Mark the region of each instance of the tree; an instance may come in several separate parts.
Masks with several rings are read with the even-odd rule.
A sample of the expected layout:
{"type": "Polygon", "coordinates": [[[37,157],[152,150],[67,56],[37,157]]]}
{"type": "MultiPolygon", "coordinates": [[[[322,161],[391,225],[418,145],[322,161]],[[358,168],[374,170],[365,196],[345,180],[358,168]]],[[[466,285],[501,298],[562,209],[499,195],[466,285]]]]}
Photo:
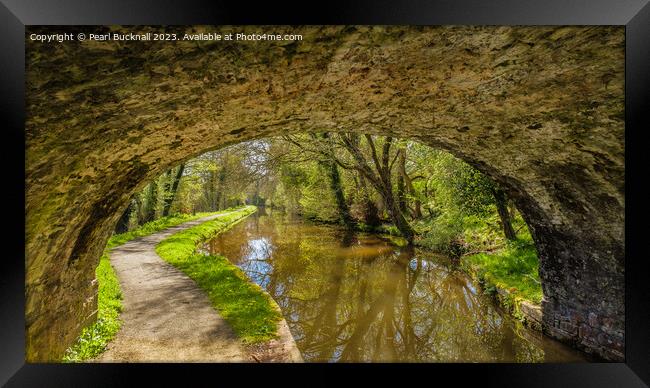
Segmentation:
{"type": "Polygon", "coordinates": [[[158,202],[158,180],[156,179],[149,184],[147,188],[146,194],[146,198],[144,212],[143,223],[147,223],[156,219],[156,214],[158,202]]]}
{"type": "Polygon", "coordinates": [[[511,240],[516,240],[516,234],[512,226],[510,213],[508,209],[507,202],[507,198],[505,194],[501,189],[494,185],[492,191],[501,223],[506,239],[511,240]]]}
{"type": "Polygon", "coordinates": [[[439,185],[447,185],[451,187],[451,196],[457,207],[464,213],[482,216],[489,214],[493,211],[492,205],[496,206],[501,225],[506,239],[511,240],[516,239],[516,235],[512,227],[512,221],[510,213],[507,206],[507,198],[505,192],[490,178],[468,164],[464,162],[454,158],[449,155],[449,157],[443,157],[441,170],[444,171],[443,180],[439,185]]]}
{"type": "MultiPolygon", "coordinates": [[[[182,175],[185,168],[185,164],[182,164],[179,166],[170,188],[169,178],[166,182],[166,191],[164,199],[162,215],[164,217],[168,216],[172,204],[175,198],[182,175]]],[[[168,170],[167,175],[171,175],[172,170],[168,170]]]]}
{"type": "Polygon", "coordinates": [[[405,212],[411,211],[413,219],[418,219],[422,217],[421,206],[421,202],[418,196],[418,194],[413,185],[413,180],[406,171],[407,153],[408,144],[400,148],[399,154],[398,171],[398,191],[400,199],[400,208],[404,214],[405,212]],[[408,208],[408,201],[406,197],[407,193],[413,200],[414,207],[412,210],[408,208]]]}
{"type": "MultiPolygon", "coordinates": [[[[345,197],[342,179],[338,166],[335,160],[335,152],[334,145],[329,133],[325,132],[318,135],[312,133],[309,138],[301,138],[293,136],[286,136],[282,138],[292,146],[298,149],[300,154],[307,154],[321,167],[327,178],[329,189],[336,205],[336,212],[339,223],[349,228],[354,228],[355,222],[350,213],[348,202],[345,197]]],[[[285,154],[287,163],[293,163],[299,155],[285,154]]],[[[301,163],[304,167],[309,165],[310,161],[304,161],[301,163]]],[[[324,199],[320,197],[318,199],[320,203],[324,199]]],[[[317,189],[314,184],[310,189],[317,189]]],[[[296,168],[294,163],[291,167],[296,168]]]]}
{"type": "Polygon", "coordinates": [[[379,210],[376,205],[374,200],[371,198],[370,193],[363,175],[359,175],[355,181],[355,187],[357,188],[357,192],[360,198],[362,212],[363,216],[363,220],[366,225],[373,227],[379,226],[381,222],[379,215],[379,210]]]}
{"type": "Polygon", "coordinates": [[[334,158],[332,143],[328,133],[326,132],[321,135],[327,146],[325,150],[326,156],[319,162],[323,165],[327,172],[330,184],[330,187],[335,197],[340,221],[344,225],[350,228],[354,226],[354,222],[350,214],[349,208],[345,198],[338,167],[334,158]]]}
{"type": "MultiPolygon", "coordinates": [[[[383,204],[391,219],[399,231],[410,243],[416,234],[406,220],[393,191],[392,173],[395,161],[399,153],[395,153],[391,158],[393,141],[392,137],[383,138],[381,146],[381,154],[378,153],[374,138],[370,135],[365,136],[366,148],[361,143],[361,138],[355,134],[339,134],[335,144],[328,135],[319,137],[311,136],[311,142],[302,141],[294,136],[288,136],[282,137],[289,143],[327,163],[332,162],[346,171],[353,171],[363,178],[360,182],[368,182],[373,189],[380,195],[383,204]]],[[[344,203],[341,186],[336,181],[332,181],[340,211],[341,217],[346,217],[348,207],[344,203]]],[[[369,216],[373,211],[372,206],[366,195],[365,203],[369,216]]],[[[371,216],[367,218],[374,224],[378,221],[371,216]]],[[[337,177],[330,174],[330,180],[337,177]]]]}
{"type": "Polygon", "coordinates": [[[381,156],[377,151],[375,143],[371,135],[365,135],[365,137],[374,169],[370,165],[360,147],[360,140],[357,134],[340,134],[339,136],[345,149],[346,149],[352,158],[352,164],[346,164],[336,158],[337,163],[344,168],[355,169],[365,177],[380,195],[392,220],[402,235],[410,243],[412,243],[415,233],[405,218],[396,200],[393,190],[391,176],[391,172],[395,159],[390,162],[390,154],[393,138],[389,136],[384,139],[382,149],[381,156]]]}

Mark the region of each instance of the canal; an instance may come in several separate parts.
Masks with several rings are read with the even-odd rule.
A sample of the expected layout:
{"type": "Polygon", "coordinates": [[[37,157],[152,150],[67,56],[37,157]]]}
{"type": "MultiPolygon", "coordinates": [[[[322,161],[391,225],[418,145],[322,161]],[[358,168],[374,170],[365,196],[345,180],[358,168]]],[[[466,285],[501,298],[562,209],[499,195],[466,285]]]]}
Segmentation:
{"type": "Polygon", "coordinates": [[[315,224],[289,215],[260,208],[257,213],[205,244],[204,251],[225,256],[242,269],[250,279],[268,292],[279,305],[305,361],[315,362],[588,362],[584,354],[523,326],[501,311],[491,297],[483,294],[477,284],[445,257],[411,247],[401,247],[377,235],[350,232],[331,226],[315,224]]]}

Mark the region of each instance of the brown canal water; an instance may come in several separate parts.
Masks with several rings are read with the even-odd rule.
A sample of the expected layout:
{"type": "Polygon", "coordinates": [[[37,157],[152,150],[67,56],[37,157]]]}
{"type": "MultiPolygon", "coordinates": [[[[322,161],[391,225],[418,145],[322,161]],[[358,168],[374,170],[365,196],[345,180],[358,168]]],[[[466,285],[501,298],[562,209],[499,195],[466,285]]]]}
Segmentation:
{"type": "Polygon", "coordinates": [[[261,209],[229,231],[207,242],[204,250],[227,257],[244,271],[249,278],[268,292],[279,305],[305,361],[314,362],[587,362],[584,354],[538,333],[523,327],[501,311],[490,297],[482,294],[477,284],[463,272],[453,269],[449,259],[416,249],[399,247],[375,235],[347,232],[335,227],[318,225],[285,215],[261,209]]]}

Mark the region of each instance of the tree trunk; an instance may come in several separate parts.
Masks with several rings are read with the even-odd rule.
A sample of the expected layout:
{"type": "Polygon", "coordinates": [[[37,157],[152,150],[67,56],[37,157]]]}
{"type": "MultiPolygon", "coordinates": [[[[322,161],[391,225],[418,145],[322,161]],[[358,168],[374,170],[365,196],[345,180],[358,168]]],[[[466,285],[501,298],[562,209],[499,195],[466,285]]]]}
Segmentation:
{"type": "Polygon", "coordinates": [[[342,224],[348,227],[352,227],[354,223],[350,215],[349,208],[346,202],[337,165],[332,161],[327,161],[324,163],[328,173],[330,183],[330,187],[335,197],[340,220],[342,224]]]}
{"type": "MultiPolygon", "coordinates": [[[[376,188],[379,192],[384,200],[387,209],[391,218],[402,235],[410,243],[412,243],[415,233],[406,220],[393,194],[391,179],[391,168],[389,164],[390,150],[393,138],[387,137],[382,148],[381,162],[377,156],[374,144],[370,135],[365,135],[370,146],[374,163],[379,176],[376,188]]],[[[376,180],[370,179],[372,184],[376,180]]]]}
{"type": "MultiPolygon", "coordinates": [[[[413,186],[412,180],[409,176],[406,171],[406,148],[402,148],[400,151],[399,162],[399,173],[404,186],[405,186],[406,192],[408,192],[414,200],[414,208],[412,214],[413,219],[417,219],[422,218],[421,206],[421,202],[413,186]]],[[[404,196],[403,202],[403,206],[400,207],[405,215],[406,214],[407,206],[407,201],[404,196]]],[[[399,189],[399,180],[398,182],[398,191],[399,189]]]]}
{"type": "Polygon", "coordinates": [[[212,194],[212,202],[209,210],[213,212],[219,210],[219,205],[221,201],[221,193],[219,192],[212,194]]]}
{"type": "Polygon", "coordinates": [[[505,193],[497,188],[493,190],[493,194],[495,199],[497,209],[501,222],[505,237],[511,241],[516,239],[516,235],[512,226],[510,214],[508,210],[507,203],[507,199],[505,193]]]}
{"type": "Polygon", "coordinates": [[[173,182],[170,189],[165,197],[162,215],[164,217],[168,216],[173,202],[175,198],[178,188],[185,166],[184,164],[181,164],[178,169],[173,182]]]}
{"type": "Polygon", "coordinates": [[[134,196],[134,209],[133,209],[136,215],[136,222],[138,226],[143,224],[144,222],[143,210],[143,205],[142,198],[140,194],[138,194],[134,196]]]}
{"type": "Polygon", "coordinates": [[[227,192],[225,186],[224,188],[224,183],[226,175],[225,167],[222,167],[220,171],[218,177],[217,186],[218,198],[216,203],[217,207],[213,210],[221,210],[225,208],[226,201],[227,197],[227,192]]]}
{"type": "Polygon", "coordinates": [[[156,216],[156,211],[158,196],[158,189],[157,180],[150,183],[148,188],[144,219],[144,223],[154,221],[156,216]]]}
{"type": "Polygon", "coordinates": [[[335,197],[340,221],[344,225],[349,228],[354,227],[354,222],[350,214],[349,208],[345,198],[338,168],[332,156],[331,144],[328,133],[323,133],[322,138],[328,143],[328,151],[329,157],[320,163],[326,168],[330,183],[330,187],[335,197]]]}
{"type": "Polygon", "coordinates": [[[379,214],[379,210],[377,206],[368,193],[368,189],[366,185],[365,179],[363,175],[360,175],[359,178],[360,189],[362,193],[363,209],[364,223],[369,226],[376,227],[374,226],[379,226],[381,222],[379,214]]]}
{"type": "Polygon", "coordinates": [[[394,196],[391,181],[391,168],[392,164],[389,163],[392,141],[392,137],[387,137],[382,148],[381,159],[378,154],[373,140],[369,134],[365,136],[371,151],[371,155],[376,173],[372,169],[359,148],[358,136],[354,135],[341,135],[344,144],[346,149],[351,155],[355,161],[357,170],[364,176],[381,196],[391,219],[402,235],[410,243],[412,243],[415,233],[404,217],[394,196]]]}
{"type": "Polygon", "coordinates": [[[410,243],[412,243],[415,234],[413,230],[408,222],[405,218],[393,196],[392,190],[381,190],[380,193],[384,200],[386,208],[389,214],[395,225],[402,235],[410,243]]]}
{"type": "MultiPolygon", "coordinates": [[[[404,175],[399,171],[397,178],[397,189],[396,193],[398,206],[399,210],[404,214],[406,214],[408,210],[407,206],[405,188],[405,184],[404,175]]],[[[400,154],[400,166],[402,162],[402,157],[400,154]]],[[[402,165],[399,169],[401,170],[402,165]]],[[[401,150],[400,153],[401,155],[401,150]]]]}

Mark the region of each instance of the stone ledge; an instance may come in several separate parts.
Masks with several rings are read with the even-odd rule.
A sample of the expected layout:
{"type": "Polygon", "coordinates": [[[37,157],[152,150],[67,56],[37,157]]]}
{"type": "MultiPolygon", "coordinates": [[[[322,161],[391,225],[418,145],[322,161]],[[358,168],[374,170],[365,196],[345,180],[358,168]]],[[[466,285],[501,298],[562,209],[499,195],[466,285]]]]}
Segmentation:
{"type": "Polygon", "coordinates": [[[543,324],[542,319],[542,311],[541,306],[526,300],[522,300],[519,304],[519,310],[523,316],[525,325],[538,331],[542,331],[543,324]]]}

